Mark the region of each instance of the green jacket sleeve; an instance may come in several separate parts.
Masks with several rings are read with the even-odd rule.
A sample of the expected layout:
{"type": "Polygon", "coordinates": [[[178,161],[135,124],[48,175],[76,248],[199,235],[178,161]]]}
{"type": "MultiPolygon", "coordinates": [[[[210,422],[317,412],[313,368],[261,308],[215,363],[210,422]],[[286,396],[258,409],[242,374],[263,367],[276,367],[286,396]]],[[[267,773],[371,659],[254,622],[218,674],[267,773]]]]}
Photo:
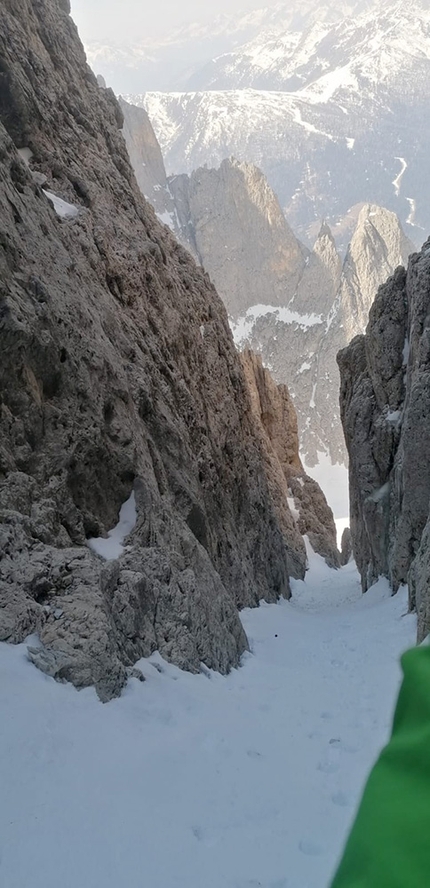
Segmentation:
{"type": "Polygon", "coordinates": [[[426,646],[409,651],[402,658],[404,677],[395,714],[391,740],[381,755],[369,778],[358,813],[332,888],[429,888],[430,884],[430,647],[426,646]]]}

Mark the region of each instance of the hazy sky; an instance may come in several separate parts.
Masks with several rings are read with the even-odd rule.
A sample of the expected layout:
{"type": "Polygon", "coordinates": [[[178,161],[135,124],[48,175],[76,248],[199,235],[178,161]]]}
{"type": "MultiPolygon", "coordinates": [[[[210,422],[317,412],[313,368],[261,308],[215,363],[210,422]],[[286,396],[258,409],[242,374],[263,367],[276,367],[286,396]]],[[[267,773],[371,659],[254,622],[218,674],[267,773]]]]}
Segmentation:
{"type": "Polygon", "coordinates": [[[182,24],[192,21],[207,21],[213,19],[218,13],[252,9],[275,5],[280,0],[202,0],[148,0],[72,0],[72,13],[83,39],[88,41],[112,39],[139,41],[143,39],[167,33],[182,24]]]}

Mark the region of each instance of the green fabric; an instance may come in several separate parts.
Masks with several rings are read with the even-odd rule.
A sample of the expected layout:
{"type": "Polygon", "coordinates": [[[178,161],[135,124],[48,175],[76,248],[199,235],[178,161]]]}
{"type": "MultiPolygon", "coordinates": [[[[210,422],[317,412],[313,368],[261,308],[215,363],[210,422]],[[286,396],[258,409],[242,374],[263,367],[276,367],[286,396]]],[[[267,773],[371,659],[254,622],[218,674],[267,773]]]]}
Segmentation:
{"type": "Polygon", "coordinates": [[[394,719],[392,738],[380,757],[369,778],[357,816],[332,888],[430,888],[430,647],[422,647],[407,652],[402,659],[404,678],[394,719]]]}

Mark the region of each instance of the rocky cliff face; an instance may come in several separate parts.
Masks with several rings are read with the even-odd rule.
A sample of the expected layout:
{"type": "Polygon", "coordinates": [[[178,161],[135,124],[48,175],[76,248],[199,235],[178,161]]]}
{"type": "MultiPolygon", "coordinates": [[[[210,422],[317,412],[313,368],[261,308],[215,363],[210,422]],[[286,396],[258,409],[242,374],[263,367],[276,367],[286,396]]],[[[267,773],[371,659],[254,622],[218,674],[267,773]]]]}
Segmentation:
{"type": "MultiPolygon", "coordinates": [[[[346,257],[342,264],[330,227],[323,223],[312,250],[307,250],[295,237],[284,218],[278,200],[262,174],[254,165],[230,160],[224,160],[219,169],[199,169],[190,176],[178,175],[169,179],[169,191],[175,202],[174,227],[178,237],[210,274],[228,310],[236,342],[240,348],[248,347],[260,354],[278,383],[288,383],[298,415],[301,452],[308,466],[316,466],[322,454],[328,454],[332,462],[346,462],[346,454],[338,407],[339,375],[335,356],[354,336],[364,331],[369,311],[378,287],[397,266],[405,263],[414,246],[405,235],[396,214],[372,204],[365,204],[359,213],[346,257]]],[[[130,126],[125,132],[129,152],[138,176],[144,151],[136,158],[134,140],[144,141],[144,131],[138,129],[133,107],[131,111],[130,126]]],[[[158,163],[153,165],[153,177],[159,181],[158,192],[165,194],[165,173],[160,174],[158,163]]]]}
{"type": "Polygon", "coordinates": [[[333,462],[345,462],[346,455],[338,408],[339,375],[335,356],[356,334],[364,332],[369,311],[378,287],[397,266],[405,262],[413,247],[404,234],[395,214],[374,205],[365,205],[361,210],[349,249],[342,266],[330,228],[324,223],[306,264],[294,298],[285,308],[276,311],[264,306],[251,306],[234,328],[238,344],[247,344],[260,354],[278,382],[288,382],[298,415],[300,435],[300,450],[307,464],[312,466],[318,463],[319,453],[328,453],[333,462]]]}
{"type": "Polygon", "coordinates": [[[336,353],[357,335],[365,331],[369,312],[375,298],[378,288],[397,267],[405,264],[414,247],[411,241],[405,236],[397,216],[384,208],[370,204],[364,206],[360,212],[355,230],[343,264],[338,290],[332,307],[326,318],[325,330],[317,349],[317,371],[314,381],[313,401],[315,414],[311,422],[318,431],[313,440],[309,439],[308,450],[311,461],[316,458],[316,450],[328,440],[331,459],[342,461],[344,457],[344,442],[339,418],[338,395],[340,384],[339,372],[336,363],[336,353]]]}
{"type": "Polygon", "coordinates": [[[87,64],[66,0],[3,0],[0,47],[0,639],[18,642],[36,630],[43,646],[31,655],[37,664],[51,674],[83,686],[94,682],[102,700],[119,693],[131,665],[155,649],[181,667],[198,671],[201,661],[224,672],[237,663],[247,644],[237,608],[290,595],[288,575],[304,576],[305,553],[284,497],[273,494],[268,437],[253,411],[244,373],[229,331],[225,309],[208,278],[156,217],[139,192],[122,138],[123,116],[111,91],[99,87],[87,64]],[[88,538],[102,535],[116,524],[120,507],[134,490],[138,518],[121,557],[106,563],[87,547],[88,538]]]}
{"type": "Polygon", "coordinates": [[[354,551],[361,574],[364,591],[381,574],[389,578],[394,590],[409,579],[411,604],[417,606],[419,622],[418,632],[420,641],[430,631],[430,580],[428,555],[430,479],[429,438],[430,430],[429,371],[430,311],[430,242],[426,242],[421,252],[411,256],[407,272],[401,267],[380,289],[371,310],[365,336],[357,337],[338,357],[342,381],[341,396],[341,412],[350,459],[351,527],[354,551]]]}
{"type": "Polygon", "coordinates": [[[224,160],[218,169],[198,169],[189,176],[172,177],[170,181],[173,197],[178,192],[179,201],[187,211],[187,218],[192,221],[193,239],[200,261],[210,275],[227,308],[230,317],[235,320],[251,306],[260,303],[268,303],[275,306],[287,304],[294,295],[303,272],[307,251],[299,243],[285,220],[277,198],[259,169],[253,165],[232,160],[224,160]]]}
{"type": "Polygon", "coordinates": [[[154,208],[159,219],[179,236],[180,232],[174,200],[170,192],[161,150],[148,115],[144,109],[134,106],[119,98],[119,103],[123,116],[123,135],[126,143],[129,156],[140,190],[154,208]]]}
{"type": "Polygon", "coordinates": [[[315,552],[323,556],[331,567],[340,567],[340,558],[336,542],[336,528],[332,512],[316,482],[305,473],[299,455],[299,444],[296,412],[286,385],[276,385],[268,370],[264,368],[260,357],[247,350],[240,355],[251,396],[252,409],[258,424],[262,430],[266,445],[263,449],[267,452],[271,469],[267,474],[272,477],[273,489],[281,493],[282,500],[287,499],[291,505],[293,518],[298,538],[298,548],[303,545],[302,538],[306,534],[315,552]]]}

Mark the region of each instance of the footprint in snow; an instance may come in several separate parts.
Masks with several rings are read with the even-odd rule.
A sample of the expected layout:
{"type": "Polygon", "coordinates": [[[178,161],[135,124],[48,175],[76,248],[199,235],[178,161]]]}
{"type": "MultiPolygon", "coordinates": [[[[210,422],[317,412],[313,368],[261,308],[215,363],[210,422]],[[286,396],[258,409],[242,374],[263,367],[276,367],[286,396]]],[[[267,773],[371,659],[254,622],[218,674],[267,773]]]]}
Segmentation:
{"type": "Polygon", "coordinates": [[[358,751],[358,747],[344,742],[340,738],[334,737],[329,740],[329,745],[336,747],[349,754],[356,754],[358,751]]]}
{"type": "Polygon", "coordinates": [[[218,843],[220,839],[220,835],[216,832],[208,831],[198,826],[192,828],[192,832],[197,841],[203,844],[208,847],[213,847],[218,843]]]}
{"type": "Polygon", "coordinates": [[[337,806],[346,808],[351,806],[352,802],[350,796],[346,793],[342,791],[339,791],[332,795],[331,800],[333,804],[337,806]]]}
{"type": "Polygon", "coordinates": [[[311,840],[301,840],[299,844],[299,848],[302,853],[307,856],[320,856],[323,852],[321,846],[311,840]]]}
{"type": "Polygon", "coordinates": [[[288,888],[289,884],[287,878],[281,878],[281,879],[273,881],[263,883],[255,879],[242,881],[236,884],[236,888],[288,888]]]}
{"type": "Polygon", "coordinates": [[[319,762],[317,766],[317,770],[323,773],[332,774],[336,773],[339,769],[339,764],[335,761],[331,761],[327,759],[324,759],[319,762]]]}
{"type": "Polygon", "coordinates": [[[321,732],[317,730],[318,731],[313,731],[308,734],[308,739],[313,740],[321,740],[323,736],[321,732]]]}
{"type": "Polygon", "coordinates": [[[340,762],[341,740],[338,738],[330,738],[329,745],[322,758],[317,765],[317,770],[327,774],[332,774],[337,772],[340,766],[340,762]]]}
{"type": "Polygon", "coordinates": [[[242,881],[239,883],[237,883],[236,888],[263,888],[262,884],[260,881],[252,879],[253,880],[248,880],[242,881]]]}

